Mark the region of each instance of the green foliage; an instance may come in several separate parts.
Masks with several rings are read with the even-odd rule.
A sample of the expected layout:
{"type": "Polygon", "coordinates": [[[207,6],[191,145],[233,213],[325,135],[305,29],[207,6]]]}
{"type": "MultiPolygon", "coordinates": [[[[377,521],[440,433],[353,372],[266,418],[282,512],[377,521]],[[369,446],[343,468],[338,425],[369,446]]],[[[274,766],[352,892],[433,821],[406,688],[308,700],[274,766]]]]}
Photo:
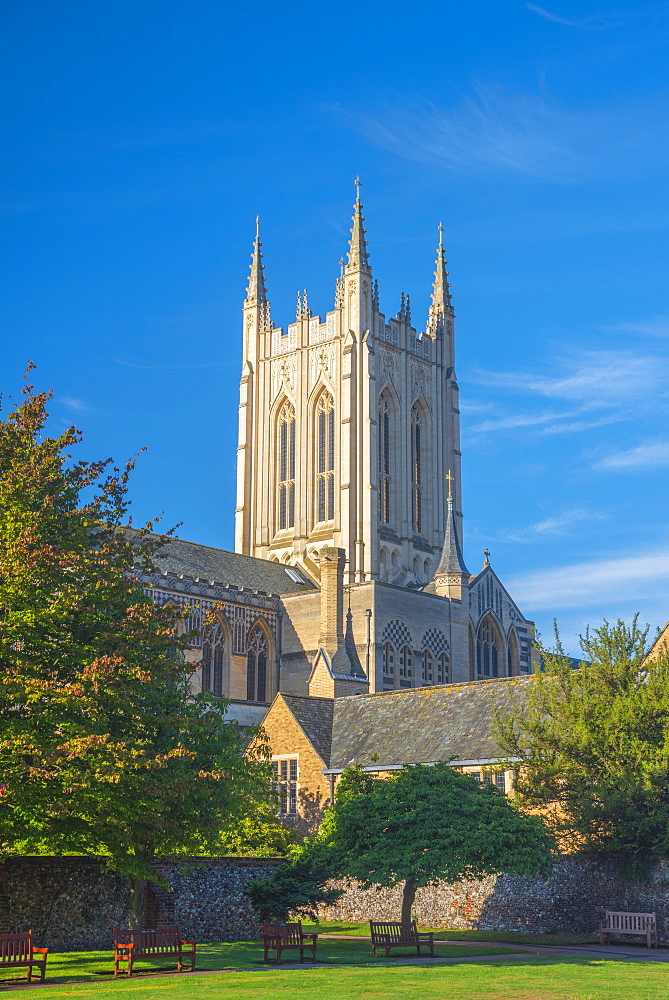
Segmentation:
{"type": "Polygon", "coordinates": [[[220,833],[216,851],[216,855],[258,857],[286,857],[303,839],[300,834],[285,827],[277,818],[275,813],[276,803],[270,799],[266,802],[261,802],[256,805],[253,815],[246,816],[227,825],[220,833]]]}
{"type": "Polygon", "coordinates": [[[286,920],[292,915],[315,918],[315,912],[319,905],[333,905],[344,891],[328,885],[329,881],[335,874],[330,851],[314,838],[305,842],[296,849],[290,861],[280,867],[267,879],[251,883],[245,891],[262,920],[286,920]]]}
{"type": "Polygon", "coordinates": [[[507,755],[522,761],[517,787],[522,803],[543,810],[566,846],[598,853],[624,856],[634,871],[644,867],[654,856],[669,854],[669,656],[664,652],[646,663],[648,629],[640,629],[636,617],[630,626],[619,620],[613,626],[607,622],[580,638],[586,660],[574,671],[564,655],[556,632],[556,652],[544,656],[545,672],[536,674],[526,701],[496,720],[497,735],[507,755]]]}
{"type": "MultiPolygon", "coordinates": [[[[139,585],[138,573],[153,572],[168,538],[153,533],[153,522],[135,530],[128,516],[127,485],[132,463],[121,471],[104,462],[70,462],[69,450],[82,436],[73,428],[54,438],[45,434],[49,394],[37,394],[26,384],[22,400],[0,424],[0,816],[0,850],[17,852],[33,849],[104,854],[114,868],[142,881],[151,871],[152,858],[215,842],[223,825],[244,814],[269,786],[269,773],[244,756],[244,736],[236,725],[225,723],[226,704],[205,696],[192,697],[183,650],[188,637],[178,634],[182,614],[174,606],[156,606],[139,585]]],[[[262,744],[257,744],[260,761],[266,757],[262,744]]]]}
{"type": "Polygon", "coordinates": [[[523,815],[493,787],[458,772],[444,762],[433,766],[409,766],[382,781],[354,767],[346,770],[338,783],[334,806],[326,811],[318,836],[306,842],[288,871],[280,870],[265,884],[266,898],[291,903],[289,893],[295,883],[308,894],[310,886],[317,895],[325,889],[328,877],[353,877],[365,887],[390,887],[404,882],[402,920],[408,920],[416,889],[442,878],[449,881],[503,872],[511,874],[549,874],[553,841],[540,818],[523,815]]]}

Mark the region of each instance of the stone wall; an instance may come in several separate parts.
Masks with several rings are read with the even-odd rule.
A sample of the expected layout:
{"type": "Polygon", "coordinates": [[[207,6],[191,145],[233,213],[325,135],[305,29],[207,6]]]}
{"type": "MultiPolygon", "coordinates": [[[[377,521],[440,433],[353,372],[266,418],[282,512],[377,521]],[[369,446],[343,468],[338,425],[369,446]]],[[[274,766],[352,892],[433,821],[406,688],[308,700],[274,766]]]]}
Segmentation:
{"type": "MultiPolygon", "coordinates": [[[[126,878],[105,869],[102,861],[79,857],[24,857],[8,859],[0,866],[0,932],[18,932],[33,927],[37,945],[57,951],[111,948],[114,926],[128,926],[129,894],[126,878]]],[[[259,936],[259,923],[242,888],[251,881],[268,876],[278,862],[272,859],[214,859],[200,858],[181,863],[161,862],[156,866],[172,888],[169,892],[157,885],[151,885],[147,894],[147,915],[152,926],[177,922],[186,938],[200,942],[249,939],[259,936]]]]}
{"type": "MultiPolygon", "coordinates": [[[[659,863],[651,873],[647,882],[625,881],[619,868],[613,863],[588,861],[576,856],[564,856],[555,863],[552,877],[546,881],[535,878],[500,876],[491,876],[479,881],[465,881],[453,884],[439,883],[418,890],[413,911],[419,924],[435,927],[500,931],[513,930],[542,933],[592,933],[607,909],[657,913],[659,937],[669,940],[669,860],[659,863]]],[[[401,888],[378,890],[363,890],[351,882],[342,884],[348,889],[337,904],[321,911],[322,919],[360,922],[372,919],[399,919],[401,907],[401,888]]]]}

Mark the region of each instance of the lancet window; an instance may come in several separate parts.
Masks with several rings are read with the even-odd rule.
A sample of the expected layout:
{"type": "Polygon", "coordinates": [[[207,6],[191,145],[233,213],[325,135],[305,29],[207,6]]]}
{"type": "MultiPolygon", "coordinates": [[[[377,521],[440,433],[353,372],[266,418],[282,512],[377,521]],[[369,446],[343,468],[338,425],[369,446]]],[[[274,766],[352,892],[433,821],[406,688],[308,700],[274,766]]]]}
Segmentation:
{"type": "Polygon", "coordinates": [[[423,531],[422,469],[423,459],[423,422],[419,409],[413,405],[411,413],[412,475],[412,498],[413,520],[413,530],[419,534],[423,531]]]}
{"type": "Polygon", "coordinates": [[[423,651],[422,679],[423,685],[430,685],[433,683],[434,669],[434,657],[432,653],[428,648],[423,651]]]}
{"type": "Polygon", "coordinates": [[[382,395],[380,404],[379,419],[379,515],[382,523],[389,524],[391,516],[391,442],[390,438],[391,426],[391,409],[387,395],[382,395]]]}
{"type": "Polygon", "coordinates": [[[407,646],[403,646],[400,651],[399,660],[399,667],[400,687],[412,687],[412,673],[413,653],[411,647],[407,646]]]}
{"type": "Polygon", "coordinates": [[[488,677],[498,677],[501,657],[501,644],[499,634],[490,617],[486,617],[479,628],[477,642],[477,672],[479,676],[488,677]]]}
{"type": "Polygon", "coordinates": [[[383,683],[385,689],[394,688],[394,670],[395,650],[392,643],[386,642],[383,647],[383,683]]]}
{"type": "Polygon", "coordinates": [[[436,682],[439,684],[449,683],[450,679],[450,663],[448,654],[441,652],[437,658],[437,663],[436,682]]]}
{"type": "Polygon", "coordinates": [[[268,645],[265,633],[259,625],[255,625],[249,634],[247,645],[247,701],[267,702],[268,684],[268,645]]]}
{"type": "Polygon", "coordinates": [[[334,519],[335,493],[335,414],[333,397],[328,392],[323,392],[319,398],[316,409],[317,467],[317,518],[319,522],[328,521],[334,519]]]}
{"type": "Polygon", "coordinates": [[[200,664],[201,688],[203,692],[210,692],[216,695],[223,695],[223,675],[225,650],[223,632],[219,623],[205,626],[202,632],[202,656],[200,664]]]}
{"type": "Polygon", "coordinates": [[[294,527],[295,519],[295,410],[291,403],[286,402],[280,410],[278,422],[278,518],[280,530],[294,527]]]}

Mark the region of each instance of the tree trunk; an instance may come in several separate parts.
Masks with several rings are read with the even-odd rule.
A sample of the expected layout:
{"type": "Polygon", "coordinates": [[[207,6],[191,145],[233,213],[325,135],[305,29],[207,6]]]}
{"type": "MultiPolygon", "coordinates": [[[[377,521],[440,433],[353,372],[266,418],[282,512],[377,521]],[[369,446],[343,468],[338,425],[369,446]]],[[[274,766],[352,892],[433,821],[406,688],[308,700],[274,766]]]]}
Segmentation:
{"type": "MultiPolygon", "coordinates": [[[[144,925],[145,905],[147,878],[142,876],[129,875],[130,899],[130,915],[129,924],[131,930],[142,930],[144,925]]],[[[142,847],[136,847],[134,851],[136,858],[145,864],[149,864],[153,861],[155,853],[152,846],[146,845],[142,847]]]]}
{"type": "Polygon", "coordinates": [[[144,909],[146,890],[146,879],[129,875],[130,897],[130,909],[129,928],[135,930],[141,930],[143,927],[144,909]]]}
{"type": "Polygon", "coordinates": [[[409,876],[406,881],[404,886],[403,893],[401,915],[401,920],[403,923],[412,921],[411,913],[418,885],[417,879],[413,876],[409,876]]]}

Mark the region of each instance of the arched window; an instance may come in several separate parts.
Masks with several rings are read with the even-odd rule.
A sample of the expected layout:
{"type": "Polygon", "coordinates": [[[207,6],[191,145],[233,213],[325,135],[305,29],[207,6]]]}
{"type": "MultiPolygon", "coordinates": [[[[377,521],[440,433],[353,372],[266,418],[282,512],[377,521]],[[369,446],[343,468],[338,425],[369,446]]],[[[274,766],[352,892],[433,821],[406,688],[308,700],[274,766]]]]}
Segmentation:
{"type": "Polygon", "coordinates": [[[483,621],[479,627],[477,642],[477,675],[485,677],[498,677],[501,648],[501,642],[499,632],[489,615],[483,621]]]}
{"type": "Polygon", "coordinates": [[[517,676],[520,672],[519,649],[519,645],[515,630],[512,630],[509,636],[508,643],[508,670],[509,676],[517,676]]]}
{"type": "Polygon", "coordinates": [[[413,560],[413,572],[415,580],[418,583],[422,582],[421,579],[421,562],[418,556],[415,556],[413,560]]]}
{"type": "Polygon", "coordinates": [[[437,673],[436,682],[439,684],[449,683],[450,679],[450,663],[448,654],[441,652],[437,659],[437,673]]]}
{"type": "Polygon", "coordinates": [[[389,524],[391,516],[391,463],[390,418],[391,410],[388,398],[385,394],[381,396],[379,415],[379,516],[381,523],[389,524]]]}
{"type": "Polygon", "coordinates": [[[219,623],[205,626],[202,632],[202,658],[200,663],[201,681],[201,688],[203,692],[210,692],[219,696],[225,693],[223,680],[225,650],[223,632],[219,623]]]}
{"type": "Polygon", "coordinates": [[[281,408],[278,418],[278,505],[279,509],[278,516],[279,530],[294,527],[295,519],[295,411],[293,405],[287,402],[281,408]]]}
{"type": "Polygon", "coordinates": [[[423,501],[422,497],[423,423],[418,407],[413,406],[411,412],[411,449],[412,471],[412,492],[413,530],[418,533],[423,532],[423,501]]]}
{"type": "Polygon", "coordinates": [[[268,645],[266,636],[263,630],[259,625],[255,625],[249,634],[247,645],[247,701],[265,702],[267,698],[268,645]]]}
{"type": "Polygon", "coordinates": [[[430,650],[427,649],[423,651],[423,657],[422,680],[424,685],[430,685],[433,683],[434,665],[434,656],[430,650]]]}
{"type": "Polygon", "coordinates": [[[334,477],[335,461],[335,414],[333,397],[328,392],[322,392],[316,407],[317,472],[317,518],[318,522],[328,521],[334,519],[335,491],[335,481],[334,477]]]}
{"type": "Polygon", "coordinates": [[[392,643],[386,642],[383,647],[383,677],[384,687],[394,687],[394,670],[395,650],[392,643]]]}
{"type": "Polygon", "coordinates": [[[412,658],[413,656],[411,647],[405,645],[400,649],[399,664],[400,687],[412,687],[412,658]]]}

